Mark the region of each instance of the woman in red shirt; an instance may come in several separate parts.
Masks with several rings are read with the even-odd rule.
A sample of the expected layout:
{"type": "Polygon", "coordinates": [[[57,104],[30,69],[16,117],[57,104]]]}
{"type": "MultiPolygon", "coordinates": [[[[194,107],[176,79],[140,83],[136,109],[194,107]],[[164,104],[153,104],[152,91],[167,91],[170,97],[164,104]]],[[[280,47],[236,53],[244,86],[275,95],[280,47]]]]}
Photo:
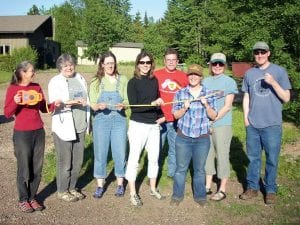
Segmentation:
{"type": "Polygon", "coordinates": [[[45,97],[39,84],[32,82],[35,72],[33,64],[28,61],[22,61],[16,68],[12,76],[11,83],[7,90],[4,109],[4,113],[7,118],[15,117],[13,136],[14,153],[17,160],[17,187],[19,198],[19,207],[21,211],[26,212],[40,211],[44,208],[36,199],[36,195],[41,179],[43,161],[45,145],[45,133],[42,120],[39,111],[44,113],[55,110],[53,109],[61,103],[55,102],[52,104],[46,105],[45,97]]]}

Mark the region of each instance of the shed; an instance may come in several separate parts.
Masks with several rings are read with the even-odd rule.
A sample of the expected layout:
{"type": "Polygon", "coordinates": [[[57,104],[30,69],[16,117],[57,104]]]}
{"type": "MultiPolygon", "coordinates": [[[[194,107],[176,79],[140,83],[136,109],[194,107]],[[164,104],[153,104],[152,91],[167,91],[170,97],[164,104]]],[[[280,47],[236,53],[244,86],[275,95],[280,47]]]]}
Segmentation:
{"type": "Polygon", "coordinates": [[[59,44],[51,39],[47,39],[53,37],[53,21],[51,16],[47,15],[27,15],[25,16],[0,16],[0,54],[4,55],[7,54],[11,54],[12,50],[18,48],[30,46],[35,49],[36,49],[39,55],[39,67],[47,63],[47,60],[53,61],[48,63],[52,63],[56,60],[60,53],[59,44]]]}
{"type": "MultiPolygon", "coordinates": [[[[134,62],[138,54],[140,53],[144,46],[143,43],[127,42],[119,42],[121,43],[117,43],[108,49],[115,55],[118,62],[134,62]]],[[[78,55],[78,59],[77,60],[78,64],[89,65],[93,65],[97,63],[99,59],[96,61],[88,59],[84,54],[84,50],[88,49],[88,45],[86,44],[82,41],[76,41],[77,51],[78,55]]]]}

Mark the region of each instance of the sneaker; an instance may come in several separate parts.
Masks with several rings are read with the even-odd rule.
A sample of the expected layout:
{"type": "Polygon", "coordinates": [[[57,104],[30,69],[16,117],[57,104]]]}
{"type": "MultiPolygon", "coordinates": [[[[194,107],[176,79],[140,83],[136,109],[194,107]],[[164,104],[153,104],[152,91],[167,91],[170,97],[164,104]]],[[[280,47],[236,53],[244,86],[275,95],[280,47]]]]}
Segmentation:
{"type": "Polygon", "coordinates": [[[122,185],[118,185],[116,189],[115,196],[120,197],[124,196],[124,186],[122,185]]]}
{"type": "Polygon", "coordinates": [[[58,199],[68,202],[75,202],[79,200],[77,197],[71,194],[67,191],[65,192],[57,192],[59,193],[57,195],[58,199]]]}
{"type": "Polygon", "coordinates": [[[151,189],[150,192],[150,196],[152,196],[159,200],[163,200],[167,198],[166,197],[162,195],[161,194],[157,188],[156,190],[152,191],[151,189]]]}
{"type": "Polygon", "coordinates": [[[207,200],[206,199],[196,200],[197,199],[193,200],[201,206],[205,206],[207,202],[207,200]]]}
{"type": "Polygon", "coordinates": [[[102,187],[97,187],[93,195],[94,198],[101,198],[103,196],[104,192],[104,188],[102,187]]]}
{"type": "Polygon", "coordinates": [[[142,200],[141,199],[138,194],[133,194],[135,195],[131,195],[130,200],[132,204],[132,205],[137,206],[142,206],[143,204],[142,200]]]}
{"type": "Polygon", "coordinates": [[[44,205],[43,207],[37,200],[33,199],[30,201],[29,202],[30,206],[36,211],[42,211],[44,209],[44,205]]]}
{"type": "Polygon", "coordinates": [[[220,190],[221,191],[216,192],[210,199],[216,201],[220,201],[225,199],[226,197],[226,196],[225,192],[224,192],[220,190]]]}
{"type": "Polygon", "coordinates": [[[265,204],[275,204],[276,200],[276,194],[274,193],[267,193],[265,197],[265,204]]]}
{"type": "Polygon", "coordinates": [[[239,196],[240,199],[245,200],[251,199],[258,196],[258,191],[253,189],[247,189],[244,193],[239,196]]]}
{"type": "Polygon", "coordinates": [[[34,210],[31,206],[28,201],[22,201],[24,202],[19,202],[19,207],[22,212],[28,213],[32,213],[34,210]]]}
{"type": "Polygon", "coordinates": [[[211,195],[213,193],[210,188],[206,188],[206,195],[211,195]]]}
{"type": "Polygon", "coordinates": [[[80,192],[78,192],[78,191],[74,189],[75,190],[70,190],[70,194],[76,197],[80,200],[84,199],[86,196],[80,192]]]}
{"type": "Polygon", "coordinates": [[[180,203],[182,201],[174,198],[172,198],[170,202],[170,205],[173,206],[178,206],[180,203]]]}

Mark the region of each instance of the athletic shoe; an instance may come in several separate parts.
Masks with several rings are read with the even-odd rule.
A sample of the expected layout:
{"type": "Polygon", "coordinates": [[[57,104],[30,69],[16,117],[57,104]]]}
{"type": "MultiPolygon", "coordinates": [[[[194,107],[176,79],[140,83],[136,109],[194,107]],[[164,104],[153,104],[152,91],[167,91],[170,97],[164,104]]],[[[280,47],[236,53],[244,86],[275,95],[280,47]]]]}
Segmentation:
{"type": "Polygon", "coordinates": [[[118,185],[115,192],[115,196],[120,197],[124,196],[124,186],[122,185],[118,185]]]}
{"type": "Polygon", "coordinates": [[[130,199],[131,203],[135,206],[142,206],[143,204],[143,203],[140,197],[138,196],[140,195],[135,194],[131,196],[130,199]]]}
{"type": "Polygon", "coordinates": [[[104,192],[104,188],[102,187],[97,187],[93,195],[94,198],[101,198],[103,196],[104,192]]]}
{"type": "Polygon", "coordinates": [[[19,202],[19,207],[22,212],[28,213],[32,213],[34,210],[31,206],[28,201],[22,201],[24,202],[19,202]]]}

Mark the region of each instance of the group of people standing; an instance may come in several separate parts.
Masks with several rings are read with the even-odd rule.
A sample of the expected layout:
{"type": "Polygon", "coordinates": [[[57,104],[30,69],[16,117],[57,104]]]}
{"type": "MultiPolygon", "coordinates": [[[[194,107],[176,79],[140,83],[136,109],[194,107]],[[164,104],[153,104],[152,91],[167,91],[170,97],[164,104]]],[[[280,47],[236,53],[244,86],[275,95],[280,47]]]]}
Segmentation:
{"type": "MultiPolygon", "coordinates": [[[[168,141],[168,176],[173,179],[173,193],[171,199],[171,205],[178,205],[184,198],[186,176],[191,160],[193,167],[193,195],[196,203],[203,205],[207,202],[207,195],[211,195],[210,200],[220,201],[226,198],[226,184],[230,174],[229,152],[232,135],[232,105],[235,95],[238,91],[236,83],[231,77],[225,75],[226,57],[223,53],[214,53],[209,60],[209,76],[204,78],[202,66],[195,64],[188,65],[187,73],[177,70],[178,58],[177,50],[167,49],[164,56],[165,67],[156,71],[154,59],[150,53],[143,51],[136,58],[133,77],[128,81],[126,77],[118,73],[116,56],[110,52],[103,54],[100,59],[96,75],[88,86],[83,76],[75,71],[76,62],[73,57],[67,54],[61,55],[57,61],[58,74],[51,79],[48,87],[50,104],[47,104],[40,86],[32,80],[35,74],[33,65],[29,62],[22,62],[15,71],[7,93],[4,110],[6,118],[14,115],[16,119],[13,138],[15,155],[17,159],[17,187],[19,194],[19,207],[24,212],[31,212],[45,208],[35,199],[40,181],[45,141],[45,134],[39,111],[52,113],[52,127],[57,163],[57,173],[56,177],[58,198],[68,202],[78,201],[86,197],[75,187],[83,161],[85,134],[89,132],[90,110],[92,114],[92,127],[94,150],[94,175],[97,185],[93,197],[101,198],[105,192],[105,185],[108,151],[111,149],[117,183],[115,193],[117,197],[124,196],[124,177],[128,182],[131,205],[142,206],[143,202],[136,189],[136,181],[140,156],[144,148],[147,152],[148,163],[147,172],[150,187],[149,194],[159,200],[166,199],[157,187],[157,179],[159,168],[162,164],[160,159],[166,140],[168,141]],[[35,104],[24,104],[19,90],[31,90],[36,90],[43,97],[35,104]],[[215,174],[221,182],[213,194],[212,190],[212,179],[215,174]],[[127,126],[125,110],[130,107],[131,113],[127,126]],[[127,137],[129,141],[129,154],[126,166],[126,157],[127,137]]],[[[239,197],[244,200],[258,196],[262,149],[266,151],[266,171],[265,176],[266,204],[275,203],[276,179],[281,136],[281,112],[282,102],[288,102],[290,85],[286,71],[281,67],[269,62],[270,50],[266,42],[257,42],[252,49],[257,65],[246,72],[241,90],[245,92],[243,104],[245,123],[247,134],[247,153],[250,162],[247,177],[247,190],[239,197]]]]}

